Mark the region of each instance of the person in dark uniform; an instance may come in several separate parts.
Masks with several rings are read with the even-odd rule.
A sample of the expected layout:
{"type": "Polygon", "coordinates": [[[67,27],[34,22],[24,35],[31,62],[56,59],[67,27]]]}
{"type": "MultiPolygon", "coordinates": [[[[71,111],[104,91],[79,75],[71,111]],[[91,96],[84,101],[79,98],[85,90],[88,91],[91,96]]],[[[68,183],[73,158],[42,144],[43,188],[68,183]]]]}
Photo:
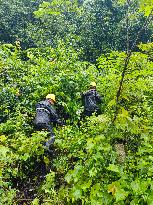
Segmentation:
{"type": "Polygon", "coordinates": [[[50,148],[53,144],[55,140],[55,134],[53,132],[52,128],[52,124],[50,123],[55,123],[61,126],[64,126],[64,124],[59,117],[54,106],[56,101],[55,99],[55,95],[53,94],[49,94],[46,96],[46,100],[40,101],[36,106],[36,114],[34,122],[36,129],[40,131],[40,130],[44,130],[48,131],[50,138],[45,144],[46,148],[47,146],[48,151],[51,151],[50,148]]]}
{"type": "Polygon", "coordinates": [[[91,82],[90,85],[90,89],[87,91],[81,94],[82,101],[84,108],[84,110],[82,114],[81,119],[84,119],[87,115],[88,117],[93,115],[94,112],[96,116],[97,115],[100,113],[100,110],[98,106],[98,103],[101,103],[101,97],[96,90],[96,84],[95,82],[91,82]]]}

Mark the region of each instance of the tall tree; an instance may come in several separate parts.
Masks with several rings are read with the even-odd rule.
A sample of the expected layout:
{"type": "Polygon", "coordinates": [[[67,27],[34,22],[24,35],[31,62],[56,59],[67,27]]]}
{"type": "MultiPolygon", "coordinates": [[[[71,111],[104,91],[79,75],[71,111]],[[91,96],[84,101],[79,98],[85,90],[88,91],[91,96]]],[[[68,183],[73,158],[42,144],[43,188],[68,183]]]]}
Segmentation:
{"type": "Polygon", "coordinates": [[[4,1],[0,1],[0,20],[1,18],[0,25],[0,42],[11,43],[12,43],[18,39],[19,40],[22,42],[22,46],[24,47],[28,47],[33,45],[33,43],[31,39],[27,37],[27,26],[29,22],[34,22],[34,17],[33,13],[38,7],[42,0],[35,1],[33,0],[22,0],[24,1],[16,0],[2,0],[4,1]]]}
{"type": "MultiPolygon", "coordinates": [[[[50,2],[44,2],[40,5],[39,10],[35,13],[38,18],[40,18],[40,25],[36,28],[33,24],[33,29],[31,29],[31,36],[35,39],[42,39],[40,40],[36,40],[39,46],[44,46],[49,45],[56,46],[57,40],[62,38],[67,40],[71,44],[83,50],[83,55],[82,57],[88,60],[93,61],[103,52],[108,52],[113,49],[114,50],[126,50],[127,46],[126,40],[127,36],[127,25],[126,20],[127,6],[123,2],[108,0],[99,0],[89,1],[85,0],[80,4],[69,4],[64,1],[60,1],[60,7],[59,2],[55,1],[50,2]],[[37,32],[33,31],[36,30],[37,32]]],[[[128,18],[128,27],[129,49],[132,45],[133,39],[136,37],[137,33],[142,26],[145,19],[142,7],[143,1],[140,6],[137,1],[131,1],[128,8],[129,17],[128,18]]],[[[143,30],[139,38],[141,42],[146,42],[150,39],[152,31],[151,29],[146,29],[148,30],[143,30]]]]}

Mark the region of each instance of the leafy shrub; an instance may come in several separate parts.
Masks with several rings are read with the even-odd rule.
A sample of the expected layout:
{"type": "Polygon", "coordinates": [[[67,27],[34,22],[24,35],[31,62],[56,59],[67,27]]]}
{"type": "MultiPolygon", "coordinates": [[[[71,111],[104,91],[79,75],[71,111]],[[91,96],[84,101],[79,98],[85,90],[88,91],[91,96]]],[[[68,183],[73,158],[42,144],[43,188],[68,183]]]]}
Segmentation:
{"type": "Polygon", "coordinates": [[[125,77],[121,93],[118,104],[116,104],[116,94],[119,87],[122,72],[124,64],[125,53],[116,51],[100,57],[95,65],[79,61],[78,56],[74,49],[66,46],[61,42],[56,50],[51,48],[41,49],[29,49],[24,52],[11,45],[1,45],[1,60],[0,66],[1,72],[1,94],[0,103],[1,115],[0,134],[2,167],[1,165],[2,183],[2,190],[1,194],[3,204],[20,203],[20,197],[25,196],[25,203],[42,204],[111,204],[151,204],[153,195],[152,186],[152,125],[153,121],[152,114],[153,110],[152,103],[152,87],[153,83],[152,70],[153,65],[151,48],[146,45],[141,45],[142,52],[136,52],[132,54],[125,77]],[[44,141],[47,140],[47,133],[43,132],[35,132],[33,125],[33,121],[35,114],[35,104],[47,94],[52,92],[56,94],[59,105],[63,105],[65,109],[71,116],[67,122],[67,126],[62,129],[54,129],[56,134],[55,149],[54,155],[50,157],[45,155],[43,145],[44,141]],[[98,84],[97,88],[99,93],[103,96],[103,101],[101,105],[102,114],[97,117],[93,116],[80,123],[80,127],[78,127],[78,123],[82,109],[80,97],[81,92],[87,89],[90,81],[96,81],[98,84]],[[124,142],[126,153],[126,158],[124,162],[119,164],[118,155],[115,149],[115,143],[124,142]],[[32,185],[33,194],[30,195],[30,202],[26,201],[26,195],[19,184],[28,186],[28,180],[32,185]],[[45,171],[42,173],[35,169],[36,164],[45,164],[45,171]],[[117,110],[116,120],[113,122],[114,116],[117,110]],[[26,56],[26,61],[23,57],[23,52],[26,56]]]}

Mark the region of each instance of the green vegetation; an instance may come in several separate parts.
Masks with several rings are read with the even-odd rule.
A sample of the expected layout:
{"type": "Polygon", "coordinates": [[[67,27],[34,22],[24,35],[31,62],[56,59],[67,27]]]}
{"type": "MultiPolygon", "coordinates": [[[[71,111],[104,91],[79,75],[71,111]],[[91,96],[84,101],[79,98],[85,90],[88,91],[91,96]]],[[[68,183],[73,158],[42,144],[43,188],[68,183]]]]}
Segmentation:
{"type": "Polygon", "coordinates": [[[127,1],[96,0],[91,2],[85,1],[60,1],[45,2],[39,1],[33,5],[33,1],[21,2],[1,1],[1,17],[6,8],[12,13],[1,21],[3,33],[8,33],[9,37],[1,36],[0,57],[0,153],[1,158],[0,171],[0,196],[2,205],[23,204],[40,205],[48,205],[52,204],[59,205],[83,204],[88,205],[145,205],[153,205],[153,199],[153,138],[153,65],[152,18],[153,2],[149,0],[127,1]],[[47,133],[42,131],[35,131],[33,124],[35,113],[35,104],[49,93],[55,93],[58,105],[63,107],[70,117],[66,122],[67,126],[63,128],[55,127],[56,140],[54,146],[54,154],[49,156],[44,151],[43,143],[47,138],[47,133]],[[87,89],[91,81],[97,82],[97,89],[103,98],[101,109],[102,114],[97,117],[92,116],[78,126],[80,115],[83,109],[80,98],[80,94],[87,89]],[[19,13],[18,18],[24,22],[26,26],[13,27],[8,23],[19,13]],[[120,142],[124,143],[126,156],[120,156],[115,147],[120,142]]]}

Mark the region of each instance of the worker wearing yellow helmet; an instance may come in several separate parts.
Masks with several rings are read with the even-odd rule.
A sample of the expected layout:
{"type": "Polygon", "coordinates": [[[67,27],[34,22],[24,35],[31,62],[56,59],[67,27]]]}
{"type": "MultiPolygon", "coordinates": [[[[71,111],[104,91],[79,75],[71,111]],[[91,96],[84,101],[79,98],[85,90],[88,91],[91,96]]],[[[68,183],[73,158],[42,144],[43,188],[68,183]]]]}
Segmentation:
{"type": "Polygon", "coordinates": [[[49,94],[46,96],[46,100],[47,99],[52,102],[50,103],[53,104],[56,102],[55,97],[55,95],[53,94],[49,94]]]}
{"type": "Polygon", "coordinates": [[[60,119],[56,111],[55,106],[54,106],[56,102],[55,95],[53,94],[48,94],[46,97],[46,99],[39,102],[36,106],[36,114],[34,122],[35,126],[37,130],[44,130],[48,131],[50,138],[45,144],[45,145],[50,153],[51,151],[50,149],[55,139],[55,136],[52,129],[52,124],[53,122],[62,126],[65,124],[60,120],[60,119]]]}
{"type": "Polygon", "coordinates": [[[97,116],[99,114],[100,110],[98,104],[99,103],[101,103],[101,97],[96,90],[96,82],[92,82],[91,81],[89,90],[81,94],[83,106],[84,106],[84,110],[82,114],[81,118],[85,118],[84,117],[93,115],[94,112],[97,116]]]}
{"type": "Polygon", "coordinates": [[[94,88],[92,87],[96,88],[96,83],[95,82],[91,82],[90,85],[91,88],[94,88]]]}

